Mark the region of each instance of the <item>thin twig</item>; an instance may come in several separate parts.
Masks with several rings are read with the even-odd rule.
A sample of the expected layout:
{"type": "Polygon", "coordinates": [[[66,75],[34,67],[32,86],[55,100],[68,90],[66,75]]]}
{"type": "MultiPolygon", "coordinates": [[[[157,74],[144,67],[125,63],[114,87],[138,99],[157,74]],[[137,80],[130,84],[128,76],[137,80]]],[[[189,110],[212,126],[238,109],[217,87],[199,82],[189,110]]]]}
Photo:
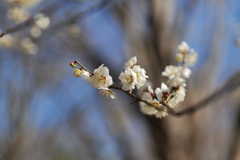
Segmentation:
{"type": "Polygon", "coordinates": [[[75,60],[74,63],[76,63],[80,66],[85,70],[92,74],[93,76],[93,73],[81,64],[79,61],[75,60]]]}

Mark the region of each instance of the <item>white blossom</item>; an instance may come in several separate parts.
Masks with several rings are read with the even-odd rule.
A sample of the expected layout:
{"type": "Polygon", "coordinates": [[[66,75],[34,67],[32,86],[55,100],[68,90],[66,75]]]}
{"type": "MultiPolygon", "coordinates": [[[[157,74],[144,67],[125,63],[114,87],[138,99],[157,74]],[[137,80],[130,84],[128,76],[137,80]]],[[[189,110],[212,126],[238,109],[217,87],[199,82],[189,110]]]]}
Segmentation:
{"type": "MultiPolygon", "coordinates": [[[[167,110],[167,108],[163,107],[160,103],[156,98],[156,96],[153,91],[153,90],[150,85],[148,88],[148,91],[150,92],[145,92],[142,97],[142,99],[146,101],[152,105],[154,106],[151,106],[143,102],[140,102],[140,110],[145,114],[150,115],[154,115],[158,118],[162,118],[168,115],[167,110]]],[[[155,92],[156,93],[157,89],[155,92]]]]}
{"type": "Polygon", "coordinates": [[[175,59],[178,63],[182,63],[184,59],[184,57],[182,53],[178,53],[175,55],[175,59]]]}
{"type": "Polygon", "coordinates": [[[152,84],[151,81],[147,80],[144,86],[142,87],[138,90],[138,94],[141,95],[145,92],[147,92],[149,85],[151,88],[152,84]]]}
{"type": "Polygon", "coordinates": [[[175,87],[183,86],[184,88],[186,86],[185,81],[186,80],[180,77],[175,77],[175,78],[168,81],[168,84],[169,82],[170,86],[175,87]]]}
{"type": "Polygon", "coordinates": [[[191,70],[189,68],[185,67],[180,67],[181,74],[181,78],[182,77],[186,79],[189,78],[191,74],[191,70]]]}
{"type": "Polygon", "coordinates": [[[30,33],[32,37],[37,38],[41,36],[42,32],[40,28],[35,26],[34,26],[30,29],[30,33]]]}
{"type": "Polygon", "coordinates": [[[167,97],[166,97],[169,93],[170,91],[166,84],[164,83],[162,83],[161,86],[161,88],[157,88],[155,91],[156,96],[159,101],[165,100],[167,97]]]}
{"type": "Polygon", "coordinates": [[[22,49],[23,49],[28,53],[32,55],[33,55],[37,54],[38,50],[38,46],[29,38],[26,38],[22,39],[20,43],[21,43],[21,45],[22,49]]]}
{"type": "Polygon", "coordinates": [[[131,68],[135,65],[137,64],[137,59],[135,55],[134,57],[133,57],[130,59],[125,63],[125,67],[123,68],[131,68]]]}
{"type": "Polygon", "coordinates": [[[185,61],[185,62],[187,66],[191,66],[195,64],[196,61],[198,56],[196,52],[195,52],[192,48],[190,52],[187,56],[186,54],[185,61]]]}
{"type": "Polygon", "coordinates": [[[108,88],[102,88],[99,92],[99,93],[107,98],[116,99],[116,93],[110,89],[108,88]]]}
{"type": "Polygon", "coordinates": [[[50,18],[41,13],[37,14],[35,18],[37,19],[35,22],[36,26],[42,29],[45,29],[49,27],[50,23],[50,18]]]}
{"type": "Polygon", "coordinates": [[[165,71],[163,73],[162,71],[162,76],[165,76],[169,78],[170,79],[176,78],[175,77],[180,75],[179,69],[180,68],[172,65],[170,65],[165,67],[165,71]]]}
{"type": "Polygon", "coordinates": [[[138,65],[135,65],[132,69],[135,74],[136,72],[136,86],[138,89],[143,86],[144,86],[144,85],[146,82],[146,78],[148,78],[147,74],[146,76],[146,71],[138,65]]]}
{"type": "Polygon", "coordinates": [[[169,106],[169,107],[174,108],[178,106],[180,102],[184,101],[184,99],[186,95],[185,91],[186,92],[185,88],[181,87],[177,90],[177,91],[170,99],[167,103],[169,106]]]}
{"type": "Polygon", "coordinates": [[[122,85],[123,83],[122,89],[126,91],[130,90],[131,92],[133,88],[134,89],[135,89],[135,85],[137,82],[137,74],[134,72],[133,71],[131,68],[127,68],[126,67],[125,72],[122,72],[119,77],[119,80],[120,78],[122,85]]]}
{"type": "Polygon", "coordinates": [[[23,8],[19,7],[15,7],[11,9],[7,12],[7,14],[8,18],[13,20],[17,23],[20,23],[26,20],[29,16],[29,12],[23,8]]]}
{"type": "Polygon", "coordinates": [[[188,44],[184,41],[182,41],[180,45],[177,46],[178,51],[181,53],[185,54],[189,52],[189,48],[188,44]]]}
{"type": "Polygon", "coordinates": [[[81,77],[83,75],[83,71],[82,70],[77,68],[77,69],[74,70],[74,76],[77,77],[81,77]]]}
{"type": "Polygon", "coordinates": [[[4,36],[0,38],[0,46],[7,47],[11,47],[14,42],[14,40],[12,36],[10,35],[4,35],[4,36]]]}
{"type": "Polygon", "coordinates": [[[91,74],[87,71],[83,70],[82,76],[83,80],[87,81],[86,82],[91,84],[90,77],[91,74]]]}
{"type": "Polygon", "coordinates": [[[93,73],[93,76],[90,77],[90,81],[89,81],[92,86],[98,89],[103,88],[107,88],[107,87],[112,85],[113,81],[112,82],[112,78],[109,74],[109,72],[108,68],[103,66],[105,64],[102,64],[102,65],[97,68],[99,69],[95,69],[93,73]]]}
{"type": "Polygon", "coordinates": [[[155,105],[157,105],[162,108],[158,110],[157,109],[144,103],[145,102],[140,102],[140,108],[141,112],[147,115],[155,115],[155,117],[159,118],[163,118],[167,116],[168,116],[168,114],[167,109],[161,106],[160,105],[159,103],[155,103],[155,105]]]}

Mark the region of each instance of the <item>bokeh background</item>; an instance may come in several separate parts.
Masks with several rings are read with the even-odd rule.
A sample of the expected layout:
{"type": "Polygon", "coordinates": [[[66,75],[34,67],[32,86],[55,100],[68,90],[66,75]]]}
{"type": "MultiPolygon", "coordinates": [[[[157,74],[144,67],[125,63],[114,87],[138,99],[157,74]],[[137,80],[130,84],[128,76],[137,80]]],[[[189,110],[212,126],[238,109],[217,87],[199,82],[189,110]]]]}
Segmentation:
{"type": "Polygon", "coordinates": [[[240,0],[109,0],[105,1],[88,0],[0,0],[0,30],[11,32],[0,39],[0,160],[177,160],[240,160],[240,91],[239,87],[240,51],[240,0]],[[198,62],[192,69],[192,76],[187,82],[187,93],[186,100],[174,111],[179,112],[202,102],[202,108],[193,113],[159,119],[143,115],[140,111],[137,103],[131,104],[135,100],[123,93],[117,91],[117,100],[107,100],[98,94],[98,90],[92,87],[81,79],[73,76],[73,70],[68,64],[74,60],[78,60],[92,71],[103,63],[108,67],[115,82],[119,83],[118,75],[124,70],[123,66],[126,61],[133,56],[137,56],[139,64],[145,69],[154,88],[167,80],[160,76],[166,65],[175,64],[174,57],[177,45],[184,40],[198,53],[198,62]],[[44,28],[33,29],[36,25],[33,19],[38,13],[42,13],[49,17],[44,28]],[[210,95],[221,92],[217,97],[206,100],[210,95]],[[225,86],[234,83],[231,87],[225,86]]]}

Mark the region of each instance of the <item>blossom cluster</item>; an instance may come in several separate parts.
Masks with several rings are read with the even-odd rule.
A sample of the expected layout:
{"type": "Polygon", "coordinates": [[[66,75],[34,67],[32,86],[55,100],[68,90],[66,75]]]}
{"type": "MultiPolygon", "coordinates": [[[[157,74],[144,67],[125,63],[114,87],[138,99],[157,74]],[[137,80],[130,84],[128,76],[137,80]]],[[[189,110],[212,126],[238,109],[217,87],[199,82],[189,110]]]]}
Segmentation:
{"type": "MultiPolygon", "coordinates": [[[[186,42],[182,42],[177,48],[178,52],[175,57],[176,61],[179,62],[177,66],[172,65],[166,66],[165,70],[162,72],[162,76],[169,78],[167,82],[161,84],[161,87],[156,88],[155,92],[149,84],[148,90],[144,92],[141,98],[134,96],[133,97],[137,98],[140,102],[140,108],[143,113],[149,115],[154,115],[158,118],[166,117],[171,110],[179,105],[184,99],[186,95],[186,80],[191,76],[191,70],[187,67],[194,65],[197,58],[197,54],[194,50],[190,48],[186,42]]],[[[103,64],[96,69],[92,72],[88,70],[77,61],[69,63],[71,67],[76,67],[76,63],[82,67],[74,70],[74,75],[77,77],[81,77],[95,88],[100,89],[99,93],[107,97],[114,99],[116,98],[116,93],[111,89],[116,89],[121,90],[127,93],[132,96],[132,90],[136,88],[139,89],[145,85],[147,81],[148,76],[146,75],[146,71],[137,64],[137,57],[133,57],[127,61],[124,66],[125,70],[119,74],[119,78],[121,82],[121,86],[119,86],[113,82],[112,78],[109,74],[109,69],[105,66],[103,64]]]]}
{"type": "Polygon", "coordinates": [[[125,71],[120,74],[119,79],[120,79],[122,84],[123,84],[122,89],[126,91],[130,90],[131,93],[133,88],[134,90],[136,86],[137,90],[138,89],[142,87],[146,82],[146,78],[148,78],[147,74],[146,76],[146,71],[138,65],[136,65],[137,63],[137,59],[136,57],[132,57],[126,64],[125,62],[125,71]]]}

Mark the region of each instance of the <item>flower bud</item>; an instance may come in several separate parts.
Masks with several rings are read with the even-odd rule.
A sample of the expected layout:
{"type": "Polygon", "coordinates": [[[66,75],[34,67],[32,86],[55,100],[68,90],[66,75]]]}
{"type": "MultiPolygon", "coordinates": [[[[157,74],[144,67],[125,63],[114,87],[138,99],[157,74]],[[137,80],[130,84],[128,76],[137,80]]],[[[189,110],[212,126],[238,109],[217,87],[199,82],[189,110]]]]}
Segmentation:
{"type": "Polygon", "coordinates": [[[76,65],[73,61],[72,63],[71,61],[70,66],[74,68],[75,66],[76,68],[76,65]]]}
{"type": "Polygon", "coordinates": [[[178,53],[175,55],[175,59],[178,63],[182,63],[184,59],[184,57],[182,53],[178,53]]]}
{"type": "Polygon", "coordinates": [[[74,72],[74,76],[77,77],[81,77],[83,75],[83,71],[80,69],[75,69],[74,72]]]}

